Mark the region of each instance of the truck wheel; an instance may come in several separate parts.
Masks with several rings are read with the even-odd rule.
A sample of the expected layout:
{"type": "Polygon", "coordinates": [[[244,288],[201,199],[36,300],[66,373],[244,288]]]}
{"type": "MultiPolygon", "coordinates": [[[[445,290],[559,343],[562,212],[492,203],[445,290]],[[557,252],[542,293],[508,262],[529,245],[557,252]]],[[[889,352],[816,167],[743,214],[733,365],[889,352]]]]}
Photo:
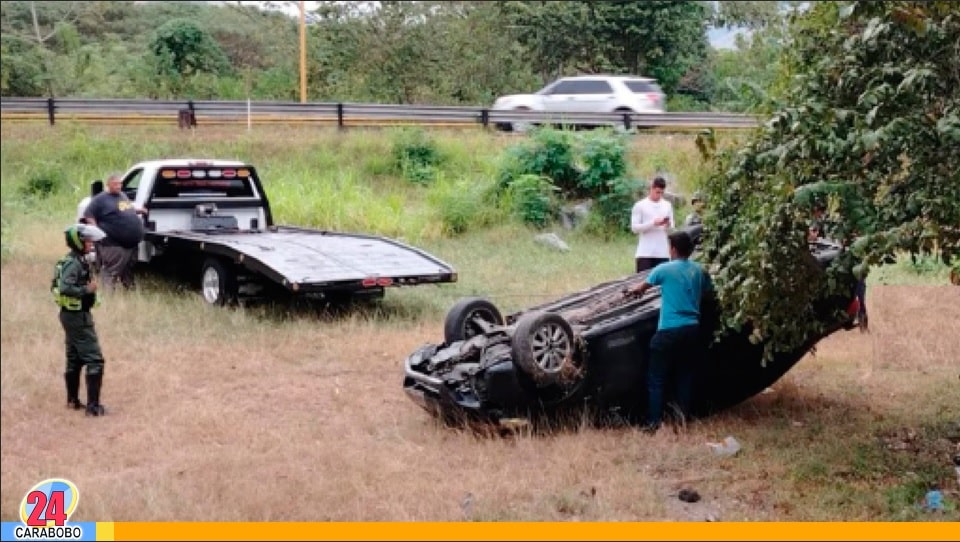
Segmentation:
{"type": "Polygon", "coordinates": [[[580,365],[580,356],[576,349],[575,335],[569,323],[561,315],[551,312],[531,312],[521,316],[517,322],[512,342],[513,362],[540,387],[557,386],[568,388],[583,378],[583,371],[580,365]]]}
{"type": "Polygon", "coordinates": [[[468,339],[472,337],[483,333],[483,328],[475,321],[480,320],[493,324],[504,325],[504,319],[498,308],[491,302],[485,299],[477,297],[469,297],[460,300],[448,311],[444,326],[444,335],[446,344],[468,339]]]}
{"type": "Polygon", "coordinates": [[[215,258],[207,258],[202,265],[201,278],[201,292],[206,302],[212,305],[224,305],[236,299],[237,295],[237,285],[235,273],[228,269],[222,260],[215,258]]]}

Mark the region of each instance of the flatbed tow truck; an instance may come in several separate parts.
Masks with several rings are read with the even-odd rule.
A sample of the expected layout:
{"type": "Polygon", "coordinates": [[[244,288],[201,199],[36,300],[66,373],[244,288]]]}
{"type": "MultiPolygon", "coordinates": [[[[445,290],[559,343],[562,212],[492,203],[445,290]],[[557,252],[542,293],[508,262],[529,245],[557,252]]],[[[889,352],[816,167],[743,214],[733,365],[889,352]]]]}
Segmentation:
{"type": "MultiPolygon", "coordinates": [[[[199,279],[203,297],[209,304],[222,305],[239,299],[284,291],[293,295],[316,296],[334,301],[383,297],[385,288],[455,282],[458,275],[452,266],[420,249],[386,237],[365,234],[336,232],[275,224],[266,193],[255,168],[243,162],[222,160],[167,159],[136,163],[122,176],[122,190],[135,206],[144,208],[145,237],[138,247],[138,261],[149,264],[165,262],[164,269],[171,269],[199,279]]],[[[95,180],[90,187],[92,196],[103,190],[103,183],[95,180]]],[[[88,197],[78,206],[78,218],[82,216],[88,197]]]]}

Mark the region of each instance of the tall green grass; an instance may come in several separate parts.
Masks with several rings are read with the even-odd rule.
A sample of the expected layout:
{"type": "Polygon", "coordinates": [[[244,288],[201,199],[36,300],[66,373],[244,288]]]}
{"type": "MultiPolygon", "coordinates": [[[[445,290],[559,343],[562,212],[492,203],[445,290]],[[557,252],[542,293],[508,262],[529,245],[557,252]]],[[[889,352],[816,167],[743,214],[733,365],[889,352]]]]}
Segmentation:
{"type": "MultiPolygon", "coordinates": [[[[340,131],[303,127],[204,127],[187,132],[161,126],[129,127],[94,126],[67,123],[50,126],[6,123],[0,143],[0,239],[4,263],[23,248],[17,232],[24,223],[44,223],[54,231],[73,221],[77,202],[88,193],[89,182],[142,160],[169,157],[220,158],[242,160],[256,166],[269,196],[276,222],[337,231],[365,232],[393,237],[418,245],[453,247],[466,239],[524,243],[538,231],[555,231],[584,247],[616,247],[615,252],[628,252],[635,238],[627,231],[593,236],[588,232],[568,233],[549,221],[539,230],[526,226],[509,193],[497,193],[498,176],[526,137],[475,131],[388,129],[340,131]],[[414,162],[431,167],[428,178],[410,178],[407,166],[414,162]]],[[[646,179],[657,173],[667,173],[673,192],[690,193],[708,171],[697,153],[693,135],[640,134],[627,139],[625,178],[646,179]]],[[[877,270],[884,282],[912,281],[921,277],[942,283],[946,268],[919,263],[877,270]]],[[[510,266],[531,255],[542,256],[539,247],[504,256],[510,266]]],[[[687,210],[680,207],[677,214],[680,221],[687,210]]],[[[491,247],[484,247],[481,253],[492,253],[491,247]]],[[[456,255],[469,260],[474,254],[456,255]]]]}
{"type": "MultiPolygon", "coordinates": [[[[436,131],[412,136],[405,130],[359,130],[343,132],[297,128],[257,128],[249,132],[241,128],[199,129],[194,133],[159,127],[124,128],[66,125],[61,126],[5,125],[0,162],[3,261],[38,258],[36,229],[46,230],[51,247],[38,254],[54,256],[62,250],[59,232],[74,219],[77,202],[87,194],[89,182],[142,160],[166,157],[221,158],[243,160],[256,166],[270,198],[275,222],[329,230],[381,234],[422,247],[453,265],[461,272],[458,282],[442,289],[418,288],[390,294],[382,306],[386,316],[419,313],[442,314],[456,298],[465,295],[490,295],[508,311],[630,272],[635,238],[628,231],[613,237],[595,237],[586,232],[567,232],[552,222],[539,229],[524,225],[510,198],[496,192],[496,183],[508,150],[526,139],[483,132],[436,131]],[[411,139],[435,149],[437,159],[431,180],[425,183],[406,178],[397,158],[411,139]],[[555,230],[574,250],[561,254],[532,242],[535,233],[555,230]],[[55,179],[47,193],[31,193],[27,186],[46,186],[46,178],[55,179]],[[503,284],[502,270],[512,270],[510,284],[503,284]]],[[[643,153],[656,146],[656,140],[638,138],[633,142],[642,152],[629,158],[643,164],[643,153]]],[[[695,153],[692,141],[676,152],[695,153]]],[[[694,175],[692,171],[678,173],[679,179],[694,175]]]]}
{"type": "MultiPolygon", "coordinates": [[[[110,172],[123,171],[137,161],[168,157],[218,158],[243,160],[256,166],[270,198],[276,222],[341,231],[362,231],[400,238],[413,242],[452,237],[496,224],[521,221],[511,211],[509,201],[501,201],[491,195],[508,148],[518,146],[524,139],[477,131],[426,131],[418,129],[332,131],[328,129],[261,127],[248,131],[242,127],[202,127],[190,133],[156,125],[136,128],[89,126],[68,123],[52,126],[7,124],[3,128],[0,180],[3,217],[2,228],[4,258],[16,249],[15,233],[19,222],[38,213],[58,225],[73,221],[76,203],[87,194],[90,181],[103,178],[110,172]],[[421,167],[411,178],[411,167],[421,167]]],[[[630,155],[631,176],[663,167],[679,167],[674,176],[680,180],[699,176],[692,139],[683,146],[658,144],[656,139],[637,137],[630,155]],[[688,155],[680,161],[658,161],[660,156],[688,155]]]]}

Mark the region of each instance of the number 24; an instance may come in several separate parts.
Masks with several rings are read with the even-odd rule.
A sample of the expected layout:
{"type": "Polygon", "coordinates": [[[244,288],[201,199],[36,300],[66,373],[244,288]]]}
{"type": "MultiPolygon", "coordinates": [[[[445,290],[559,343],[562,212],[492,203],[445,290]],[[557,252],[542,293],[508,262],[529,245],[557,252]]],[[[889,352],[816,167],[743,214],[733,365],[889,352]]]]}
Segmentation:
{"type": "Polygon", "coordinates": [[[64,508],[64,491],[56,491],[52,493],[48,503],[46,494],[41,491],[33,491],[27,497],[26,501],[34,506],[28,518],[27,526],[46,526],[48,520],[53,520],[56,526],[63,526],[67,518],[64,508]]]}

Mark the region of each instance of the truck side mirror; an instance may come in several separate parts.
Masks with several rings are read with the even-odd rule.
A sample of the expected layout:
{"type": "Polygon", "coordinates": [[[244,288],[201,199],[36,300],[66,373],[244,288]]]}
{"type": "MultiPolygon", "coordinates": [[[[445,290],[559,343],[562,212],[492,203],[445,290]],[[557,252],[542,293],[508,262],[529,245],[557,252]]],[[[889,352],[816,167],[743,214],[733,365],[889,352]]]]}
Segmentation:
{"type": "Polygon", "coordinates": [[[103,191],[103,180],[93,180],[90,185],[91,189],[91,198],[103,191]]]}

